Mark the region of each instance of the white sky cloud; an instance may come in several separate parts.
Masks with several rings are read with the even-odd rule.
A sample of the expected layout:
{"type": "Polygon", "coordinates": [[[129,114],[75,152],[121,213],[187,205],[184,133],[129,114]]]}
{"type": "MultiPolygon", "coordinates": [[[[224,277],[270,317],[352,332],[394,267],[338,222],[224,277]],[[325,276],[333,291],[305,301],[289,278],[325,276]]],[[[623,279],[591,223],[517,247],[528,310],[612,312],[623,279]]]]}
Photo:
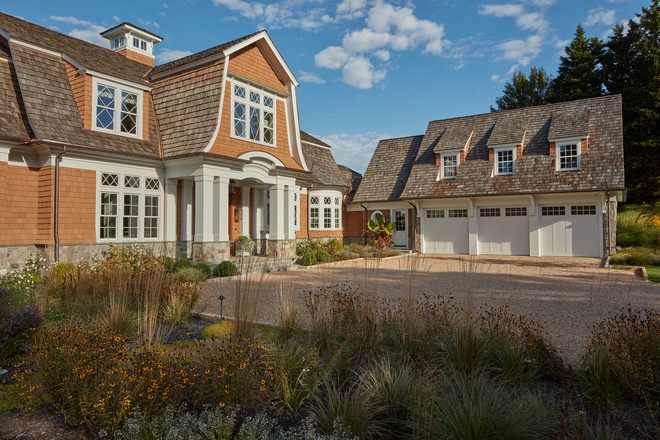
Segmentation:
{"type": "Polygon", "coordinates": [[[94,23],[90,21],[85,20],[81,20],[75,17],[69,16],[50,16],[49,19],[56,21],[62,22],[78,26],[83,26],[88,27],[94,25],[94,23]]]}
{"type": "Polygon", "coordinates": [[[493,81],[499,81],[501,78],[501,76],[497,74],[493,74],[492,76],[491,74],[490,80],[493,81]]]}
{"type": "Polygon", "coordinates": [[[520,15],[525,11],[523,5],[517,4],[504,4],[498,5],[490,4],[486,4],[481,6],[478,13],[481,15],[492,15],[496,17],[516,17],[520,15]]]}
{"type": "Polygon", "coordinates": [[[379,140],[392,137],[388,134],[372,132],[361,134],[338,133],[325,136],[311,134],[331,146],[333,155],[337,163],[341,164],[361,173],[364,173],[379,140]]]}
{"type": "MultiPolygon", "coordinates": [[[[381,0],[376,0],[370,4],[365,21],[366,27],[346,33],[341,46],[330,46],[315,55],[315,66],[332,69],[342,69],[342,78],[345,83],[363,89],[367,89],[382,81],[388,72],[385,68],[376,69],[370,59],[375,59],[386,64],[390,59],[392,51],[409,51],[421,47],[424,53],[440,55],[449,43],[444,40],[444,27],[440,24],[416,17],[412,8],[394,6],[381,0]]],[[[338,7],[338,11],[354,11],[364,7],[365,2],[361,0],[344,0],[338,7]]]]}
{"type": "Polygon", "coordinates": [[[585,26],[591,26],[595,25],[600,24],[608,26],[613,26],[616,22],[616,14],[614,10],[606,10],[600,7],[589,10],[587,17],[584,23],[585,26]]]}
{"type": "Polygon", "coordinates": [[[49,19],[55,21],[73,25],[73,26],[77,27],[69,32],[68,35],[97,45],[102,47],[109,48],[109,41],[101,36],[100,33],[108,29],[107,27],[97,25],[89,20],[82,20],[72,16],[50,16],[49,19]]]}
{"type": "Polygon", "coordinates": [[[112,17],[115,22],[119,22],[121,21],[120,17],[116,16],[114,16],[112,17]]]}
{"type": "Polygon", "coordinates": [[[298,77],[302,82],[318,84],[324,84],[327,82],[326,81],[316,74],[300,70],[299,73],[298,77]]]}
{"type": "Polygon", "coordinates": [[[512,40],[499,44],[496,48],[501,52],[495,59],[502,59],[507,61],[511,61],[515,63],[508,72],[511,72],[519,68],[526,66],[543,51],[543,37],[539,35],[533,35],[525,39],[520,39],[512,40]]]}
{"type": "Polygon", "coordinates": [[[217,6],[223,6],[237,13],[246,18],[259,22],[261,27],[278,28],[297,28],[309,31],[316,30],[325,25],[328,20],[324,20],[325,13],[323,7],[306,7],[308,3],[318,6],[316,1],[312,0],[284,0],[278,3],[266,4],[255,2],[249,2],[241,0],[211,0],[217,6]]]}
{"type": "Polygon", "coordinates": [[[163,64],[174,60],[179,59],[192,54],[192,52],[179,50],[170,49],[164,48],[160,52],[155,54],[155,61],[157,65],[163,64]]]}

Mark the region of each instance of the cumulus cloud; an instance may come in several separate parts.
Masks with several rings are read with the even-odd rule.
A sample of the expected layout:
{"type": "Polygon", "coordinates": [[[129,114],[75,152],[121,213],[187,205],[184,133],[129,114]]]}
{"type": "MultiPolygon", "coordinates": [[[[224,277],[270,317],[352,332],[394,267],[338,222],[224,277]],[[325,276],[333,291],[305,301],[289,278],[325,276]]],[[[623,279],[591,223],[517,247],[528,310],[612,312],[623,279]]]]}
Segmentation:
{"type": "Polygon", "coordinates": [[[119,22],[121,21],[120,17],[116,16],[114,16],[112,17],[115,22],[119,22]]]}
{"type": "Polygon", "coordinates": [[[155,54],[155,61],[157,65],[163,64],[174,60],[179,59],[192,54],[192,52],[179,50],[170,49],[164,48],[159,53],[155,54]]]}
{"type": "MultiPolygon", "coordinates": [[[[434,22],[416,17],[411,7],[398,7],[380,0],[376,0],[369,5],[364,28],[348,32],[343,38],[341,46],[330,46],[315,55],[315,66],[332,69],[342,69],[342,80],[348,84],[363,89],[367,89],[380,82],[385,78],[387,71],[382,65],[378,70],[370,60],[376,60],[386,64],[390,59],[391,51],[408,51],[421,48],[423,53],[440,55],[448,44],[444,39],[445,32],[442,25],[434,22]]],[[[344,0],[340,5],[342,11],[350,11],[364,7],[365,2],[361,0],[344,0]]]]}
{"type": "Polygon", "coordinates": [[[74,25],[88,27],[94,25],[94,23],[90,21],[85,20],[81,20],[75,17],[69,16],[50,16],[49,19],[56,21],[74,25]]]}
{"type": "Polygon", "coordinates": [[[491,74],[490,80],[493,81],[499,81],[501,78],[501,76],[497,74],[493,74],[492,76],[491,74]]]}
{"type": "Polygon", "coordinates": [[[361,134],[338,133],[325,136],[311,134],[331,146],[332,146],[332,152],[338,164],[342,164],[363,174],[379,141],[378,140],[393,137],[385,133],[368,132],[361,134]]]}
{"type": "Polygon", "coordinates": [[[260,27],[279,28],[298,28],[310,31],[316,30],[324,25],[328,20],[323,18],[327,15],[322,7],[316,7],[306,8],[304,3],[311,3],[316,4],[317,2],[313,0],[284,0],[278,3],[269,4],[265,4],[257,2],[249,2],[241,0],[212,0],[216,6],[223,6],[248,19],[253,20],[258,22],[260,27]]]}
{"type": "Polygon", "coordinates": [[[72,16],[50,16],[49,19],[55,21],[72,25],[76,28],[68,32],[70,36],[107,48],[109,44],[108,40],[100,36],[100,33],[108,29],[107,27],[97,25],[93,22],[76,18],[72,16]]]}
{"type": "Polygon", "coordinates": [[[324,84],[327,82],[316,74],[300,70],[298,78],[303,82],[309,83],[320,84],[324,84]]]}
{"type": "Polygon", "coordinates": [[[524,12],[524,7],[519,4],[506,4],[498,5],[490,4],[486,4],[481,6],[478,12],[481,15],[490,15],[501,18],[502,17],[516,17],[520,15],[524,12]]]}
{"type": "Polygon", "coordinates": [[[614,10],[606,10],[600,7],[589,10],[587,17],[584,23],[585,26],[593,26],[599,24],[609,26],[613,26],[616,22],[616,15],[614,10]]]}

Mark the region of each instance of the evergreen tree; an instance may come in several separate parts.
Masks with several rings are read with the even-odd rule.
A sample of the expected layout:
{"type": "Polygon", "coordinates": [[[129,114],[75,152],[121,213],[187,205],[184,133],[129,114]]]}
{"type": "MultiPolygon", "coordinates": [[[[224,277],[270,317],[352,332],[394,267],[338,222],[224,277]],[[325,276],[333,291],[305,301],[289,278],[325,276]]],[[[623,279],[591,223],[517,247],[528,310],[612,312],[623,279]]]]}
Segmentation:
{"type": "Polygon", "coordinates": [[[616,26],[613,34],[608,41],[605,54],[602,61],[607,91],[613,94],[622,94],[623,104],[624,147],[626,179],[629,192],[629,200],[637,202],[652,202],[660,197],[660,0],[653,0],[651,6],[642,8],[637,21],[629,21],[627,30],[621,25],[616,26]]]}
{"type": "Polygon", "coordinates": [[[532,67],[528,78],[523,72],[519,71],[514,72],[511,82],[506,82],[503,92],[503,96],[496,98],[496,102],[497,108],[490,107],[491,111],[499,111],[532,106],[545,104],[548,103],[548,96],[551,79],[547,74],[543,68],[532,67]]]}
{"type": "Polygon", "coordinates": [[[560,62],[558,70],[558,76],[552,81],[549,98],[551,102],[559,102],[603,96],[604,73],[599,62],[603,56],[604,46],[603,41],[596,37],[586,38],[584,28],[579,24],[574,37],[569,46],[565,48],[565,56],[560,57],[560,62]]]}

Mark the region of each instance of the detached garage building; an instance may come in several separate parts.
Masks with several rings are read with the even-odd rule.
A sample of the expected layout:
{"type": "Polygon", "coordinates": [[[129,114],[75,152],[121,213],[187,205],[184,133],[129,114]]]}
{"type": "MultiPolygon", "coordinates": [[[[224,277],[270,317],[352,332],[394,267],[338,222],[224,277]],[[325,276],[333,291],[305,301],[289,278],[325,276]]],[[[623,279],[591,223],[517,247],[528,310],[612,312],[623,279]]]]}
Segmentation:
{"type": "MultiPolygon", "coordinates": [[[[430,122],[424,135],[380,141],[351,204],[347,208],[347,217],[361,217],[365,223],[368,217],[384,215],[397,223],[396,242],[399,247],[414,249],[424,253],[602,257],[612,251],[616,242],[616,209],[625,189],[621,105],[621,97],[617,95],[430,122]]],[[[344,231],[346,237],[354,234],[344,231]]]]}

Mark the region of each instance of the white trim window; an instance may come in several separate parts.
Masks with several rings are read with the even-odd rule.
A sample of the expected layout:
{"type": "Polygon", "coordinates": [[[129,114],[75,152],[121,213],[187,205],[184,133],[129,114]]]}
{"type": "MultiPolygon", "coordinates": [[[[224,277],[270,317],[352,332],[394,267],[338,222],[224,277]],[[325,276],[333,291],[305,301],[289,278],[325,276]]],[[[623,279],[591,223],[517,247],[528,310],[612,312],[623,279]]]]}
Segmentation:
{"type": "Polygon", "coordinates": [[[271,146],[275,146],[275,97],[264,92],[236,82],[232,84],[232,137],[235,137],[271,146]]]}
{"type": "Polygon", "coordinates": [[[441,155],[442,178],[448,179],[449,178],[456,178],[458,168],[460,164],[460,158],[459,154],[455,153],[445,154],[441,155]]]}
{"type": "Polygon", "coordinates": [[[299,230],[300,228],[298,218],[299,205],[298,198],[298,193],[294,191],[293,196],[293,221],[295,230],[299,230]]]}
{"type": "Polygon", "coordinates": [[[98,237],[99,241],[129,241],[159,239],[161,218],[160,213],[161,199],[160,190],[160,179],[130,175],[121,175],[117,173],[103,172],[100,176],[100,185],[98,237]]]}
{"type": "Polygon", "coordinates": [[[580,170],[581,141],[574,142],[558,143],[556,148],[557,164],[557,171],[567,171],[580,170]]]}
{"type": "Polygon", "coordinates": [[[514,173],[514,166],[516,158],[516,153],[514,148],[508,148],[504,149],[498,149],[494,151],[495,155],[495,170],[497,175],[510,175],[514,173]]]}
{"type": "Polygon", "coordinates": [[[94,82],[93,111],[93,122],[92,126],[93,130],[109,133],[132,137],[141,138],[142,134],[141,126],[142,124],[142,92],[138,90],[111,84],[105,81],[94,82]]]}
{"type": "Polygon", "coordinates": [[[321,194],[315,193],[315,195],[309,197],[309,207],[310,229],[331,230],[341,230],[341,197],[329,193],[321,194]]]}

